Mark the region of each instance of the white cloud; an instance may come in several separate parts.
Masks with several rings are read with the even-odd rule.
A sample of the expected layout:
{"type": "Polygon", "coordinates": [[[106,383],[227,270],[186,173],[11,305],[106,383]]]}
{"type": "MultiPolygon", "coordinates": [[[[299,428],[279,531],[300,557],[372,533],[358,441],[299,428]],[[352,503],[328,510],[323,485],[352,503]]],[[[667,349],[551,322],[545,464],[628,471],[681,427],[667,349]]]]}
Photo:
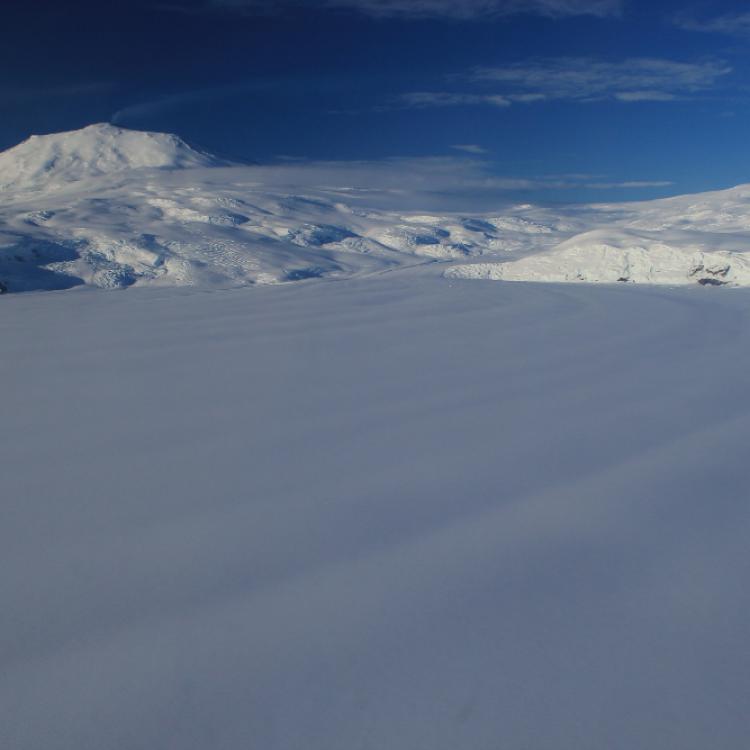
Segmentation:
{"type": "Polygon", "coordinates": [[[542,93],[527,93],[523,94],[514,94],[507,100],[518,103],[530,103],[547,100],[548,96],[542,93]]]}
{"type": "Polygon", "coordinates": [[[625,102],[654,101],[672,101],[678,98],[675,94],[662,91],[627,91],[623,92],[618,92],[614,95],[617,100],[625,102]]]}
{"type": "Polygon", "coordinates": [[[460,144],[454,147],[478,157],[397,157],[379,160],[332,161],[310,161],[285,158],[278,164],[247,167],[247,179],[268,186],[293,186],[297,189],[305,186],[337,190],[379,192],[390,194],[449,193],[469,192],[474,193],[511,191],[591,189],[602,190],[662,187],[669,186],[672,182],[647,180],[607,181],[601,175],[579,174],[549,175],[522,177],[495,174],[490,162],[479,158],[484,149],[474,144],[460,144]]]}
{"type": "Polygon", "coordinates": [[[522,14],[531,14],[549,17],[561,17],[587,15],[599,17],[616,16],[621,12],[622,0],[209,0],[209,5],[213,7],[243,10],[250,12],[271,12],[290,7],[308,7],[353,10],[373,17],[388,18],[441,18],[461,20],[522,14]]]}
{"type": "Polygon", "coordinates": [[[399,101],[405,106],[418,108],[423,107],[444,107],[487,104],[498,107],[508,107],[512,103],[503,96],[495,95],[484,95],[468,93],[433,92],[409,92],[399,97],[399,101]]]}
{"type": "Polygon", "coordinates": [[[675,20],[676,25],[684,30],[703,32],[715,33],[739,36],[750,36],[750,12],[744,12],[742,13],[725,14],[710,19],[698,20],[691,16],[683,14],[678,16],[675,20]]]}
{"type": "Polygon", "coordinates": [[[479,190],[524,190],[546,185],[550,182],[543,178],[524,178],[492,174],[489,163],[477,158],[451,156],[447,157],[396,157],[379,160],[329,161],[293,161],[285,160],[280,164],[250,167],[247,172],[253,179],[266,185],[312,186],[345,189],[405,192],[422,191],[427,192],[479,190]]]}
{"type": "Polygon", "coordinates": [[[402,104],[414,107],[438,107],[486,104],[503,107],[516,103],[531,103],[550,100],[589,101],[614,100],[624,102],[665,102],[692,96],[711,88],[732,71],[730,66],[720,61],[705,61],[693,63],[654,58],[631,58],[618,63],[585,58],[549,58],[509,64],[504,66],[477,68],[468,78],[475,90],[459,92],[410,92],[399,97],[402,104]],[[478,92],[479,87],[496,89],[491,92],[478,92]]]}
{"type": "Polygon", "coordinates": [[[349,7],[376,16],[399,16],[469,18],[527,13],[553,17],[582,15],[607,16],[620,12],[620,0],[327,0],[328,4],[341,7],[349,7]]]}
{"type": "Polygon", "coordinates": [[[450,148],[461,151],[467,153],[479,155],[488,153],[487,149],[486,149],[479,145],[475,144],[455,144],[450,146],[450,148]]]}
{"type": "Polygon", "coordinates": [[[499,92],[510,100],[527,101],[529,96],[551,99],[585,100],[615,98],[625,101],[662,100],[672,99],[679,95],[691,94],[710,88],[723,76],[732,71],[726,63],[714,61],[691,63],[655,58],[631,58],[618,63],[585,58],[550,58],[498,67],[488,67],[476,69],[475,81],[504,86],[508,91],[499,92]]]}
{"type": "Polygon", "coordinates": [[[617,189],[631,189],[650,188],[667,187],[675,184],[671,181],[661,181],[635,180],[633,181],[611,182],[592,182],[581,186],[588,188],[600,190],[617,189]]]}

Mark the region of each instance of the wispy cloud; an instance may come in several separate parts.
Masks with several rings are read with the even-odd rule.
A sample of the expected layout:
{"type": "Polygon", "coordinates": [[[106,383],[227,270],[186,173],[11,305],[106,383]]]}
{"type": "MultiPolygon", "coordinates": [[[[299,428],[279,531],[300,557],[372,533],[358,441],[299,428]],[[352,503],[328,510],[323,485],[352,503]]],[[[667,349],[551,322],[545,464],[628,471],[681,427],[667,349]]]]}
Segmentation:
{"type": "Polygon", "coordinates": [[[488,153],[487,149],[486,149],[479,145],[475,144],[455,144],[450,146],[450,148],[467,153],[472,154],[479,155],[488,153]]]}
{"type": "Polygon", "coordinates": [[[464,78],[465,83],[472,86],[472,91],[409,92],[400,96],[401,104],[408,107],[447,106],[490,104],[503,107],[518,104],[558,100],[589,102],[609,99],[624,102],[664,102],[693,96],[714,87],[721,78],[731,72],[731,67],[722,61],[706,61],[691,63],[655,58],[633,58],[618,62],[569,57],[543,59],[514,63],[503,66],[478,68],[464,78]],[[485,92],[476,91],[480,86],[485,92]],[[493,91],[487,92],[489,86],[493,91]]]}
{"type": "Polygon", "coordinates": [[[486,104],[498,107],[508,107],[512,103],[506,98],[499,95],[491,95],[467,93],[433,92],[410,92],[400,96],[399,101],[403,106],[416,108],[427,107],[444,107],[486,104]]]}
{"type": "Polygon", "coordinates": [[[113,113],[110,119],[113,124],[124,124],[128,122],[138,121],[198,104],[203,104],[254,91],[261,91],[273,87],[273,81],[267,80],[257,80],[248,82],[185,91],[167,94],[127,105],[113,113]]]}
{"type": "Polygon", "coordinates": [[[423,191],[430,192],[472,190],[527,190],[547,182],[543,178],[539,180],[493,173],[490,163],[478,158],[455,156],[434,157],[395,157],[377,160],[327,161],[284,160],[281,164],[252,167],[252,173],[262,184],[287,185],[314,185],[320,187],[400,191],[423,191]]]}
{"type": "Polygon", "coordinates": [[[679,98],[676,94],[664,91],[629,91],[625,92],[618,92],[613,95],[617,100],[625,102],[640,102],[644,101],[659,102],[673,101],[679,98]]]}
{"type": "Polygon", "coordinates": [[[208,0],[200,7],[209,8],[236,10],[248,13],[268,13],[296,7],[312,7],[316,9],[335,9],[355,11],[376,18],[400,18],[404,19],[435,18],[466,20],[522,14],[530,14],[554,18],[585,15],[599,17],[618,16],[622,8],[622,0],[208,0]]]}
{"type": "Polygon", "coordinates": [[[485,191],[510,192],[571,190],[575,189],[606,190],[655,188],[671,186],[672,182],[660,180],[607,181],[602,175],[570,174],[523,177],[499,174],[494,169],[492,163],[480,157],[484,149],[473,144],[453,146],[478,157],[445,157],[393,158],[378,160],[339,161],[311,161],[285,158],[278,164],[246,168],[248,177],[265,185],[284,186],[310,186],[343,190],[368,190],[392,192],[438,192],[485,191]]]}
{"type": "Polygon", "coordinates": [[[708,61],[693,63],[656,58],[630,58],[618,63],[587,58],[549,58],[528,63],[524,62],[498,67],[487,67],[476,69],[474,76],[477,81],[503,85],[509,92],[500,92],[512,101],[529,94],[547,99],[585,100],[615,98],[625,101],[656,100],[668,99],[709,89],[723,76],[731,72],[731,68],[724,62],[708,61]]]}
{"type": "Polygon", "coordinates": [[[187,104],[196,101],[200,101],[186,95],[168,95],[160,98],[128,105],[114,112],[110,118],[111,123],[118,125],[122,125],[132,121],[136,121],[169,111],[183,104],[187,104]]]}
{"type": "Polygon", "coordinates": [[[750,36],[750,12],[740,12],[720,15],[712,18],[699,20],[694,16],[684,13],[677,15],[674,20],[676,25],[684,30],[723,34],[737,36],[750,36]]]}
{"type": "Polygon", "coordinates": [[[619,189],[631,189],[652,188],[667,187],[675,184],[671,181],[651,180],[635,180],[631,181],[609,182],[592,182],[581,185],[590,189],[602,190],[619,189]]]}

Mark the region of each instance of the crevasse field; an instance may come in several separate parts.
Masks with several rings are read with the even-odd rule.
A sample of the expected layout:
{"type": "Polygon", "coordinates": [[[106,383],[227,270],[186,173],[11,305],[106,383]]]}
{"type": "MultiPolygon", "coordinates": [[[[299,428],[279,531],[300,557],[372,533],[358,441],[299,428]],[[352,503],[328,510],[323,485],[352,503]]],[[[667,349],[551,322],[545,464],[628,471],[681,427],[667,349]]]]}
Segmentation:
{"type": "MultiPolygon", "coordinates": [[[[446,265],[416,256],[361,268],[357,273],[239,287],[140,283],[136,272],[126,292],[92,288],[102,267],[122,280],[123,257],[106,258],[59,235],[57,241],[75,256],[66,272],[11,258],[7,266],[33,289],[85,267],[77,288],[3,295],[0,301],[2,523],[0,527],[0,747],[12,750],[457,750],[706,750],[744,750],[750,728],[748,445],[750,441],[750,291],[701,285],[496,283],[445,277],[446,265]]],[[[21,246],[46,248],[35,224],[21,246]]],[[[19,237],[21,218],[6,222],[6,236],[19,237]]],[[[319,258],[345,251],[316,246],[319,258]]],[[[192,222],[169,231],[198,231],[192,222]]],[[[269,239],[261,262],[274,257],[269,239]]]]}

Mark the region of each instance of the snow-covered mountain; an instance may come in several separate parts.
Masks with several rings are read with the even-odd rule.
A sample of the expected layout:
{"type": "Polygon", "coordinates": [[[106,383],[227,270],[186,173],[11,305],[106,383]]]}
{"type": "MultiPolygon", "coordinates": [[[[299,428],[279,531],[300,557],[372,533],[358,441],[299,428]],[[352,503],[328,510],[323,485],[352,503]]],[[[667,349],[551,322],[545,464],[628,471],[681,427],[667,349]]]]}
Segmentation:
{"type": "Polygon", "coordinates": [[[221,163],[218,159],[193,149],[177,136],[171,134],[144,132],[123,129],[101,122],[76,131],[41,136],[33,135],[22,143],[0,154],[0,189],[7,190],[31,189],[42,190],[59,187],[68,183],[134,169],[149,168],[178,169],[215,166],[221,163]]]}
{"type": "Polygon", "coordinates": [[[369,208],[360,195],[345,188],[268,187],[255,167],[231,165],[192,149],[174,135],[137,132],[98,124],[75,132],[33,138],[0,155],[0,184],[4,185],[0,210],[0,282],[10,291],[69,287],[84,283],[107,288],[149,284],[218,287],[293,281],[322,276],[347,277],[420,262],[527,251],[552,244],[562,228],[555,217],[550,221],[533,217],[526,208],[502,216],[476,217],[415,215],[369,208]]]}
{"type": "Polygon", "coordinates": [[[315,277],[349,277],[438,260],[451,263],[447,276],[508,280],[659,283],[663,284],[750,285],[750,186],[717,192],[641,203],[594,205],[553,210],[527,205],[513,206],[491,214],[429,214],[404,211],[392,200],[392,210],[367,204],[370,193],[341,186],[268,185],[257,167],[233,165],[192,148],[175,135],[134,131],[101,124],[66,133],[33,137],[0,155],[0,290],[60,289],[85,284],[114,289],[136,285],[184,285],[222,287],[298,281],[315,277]]]}

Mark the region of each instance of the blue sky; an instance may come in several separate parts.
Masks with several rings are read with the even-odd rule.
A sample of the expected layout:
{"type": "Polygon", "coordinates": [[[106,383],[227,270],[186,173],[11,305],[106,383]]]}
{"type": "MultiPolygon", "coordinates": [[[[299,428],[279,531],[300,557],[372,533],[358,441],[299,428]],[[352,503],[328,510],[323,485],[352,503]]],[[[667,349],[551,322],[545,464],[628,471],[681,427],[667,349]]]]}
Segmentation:
{"type": "Polygon", "coordinates": [[[650,2],[635,0],[135,0],[112,3],[99,0],[5,0],[0,27],[0,148],[10,147],[28,135],[77,128],[97,121],[111,121],[128,128],[171,131],[224,156],[264,163],[355,161],[365,166],[389,160],[411,170],[429,169],[438,163],[511,198],[556,201],[634,199],[723,187],[750,181],[748,60],[750,49],[750,11],[737,2],[650,2]]]}

